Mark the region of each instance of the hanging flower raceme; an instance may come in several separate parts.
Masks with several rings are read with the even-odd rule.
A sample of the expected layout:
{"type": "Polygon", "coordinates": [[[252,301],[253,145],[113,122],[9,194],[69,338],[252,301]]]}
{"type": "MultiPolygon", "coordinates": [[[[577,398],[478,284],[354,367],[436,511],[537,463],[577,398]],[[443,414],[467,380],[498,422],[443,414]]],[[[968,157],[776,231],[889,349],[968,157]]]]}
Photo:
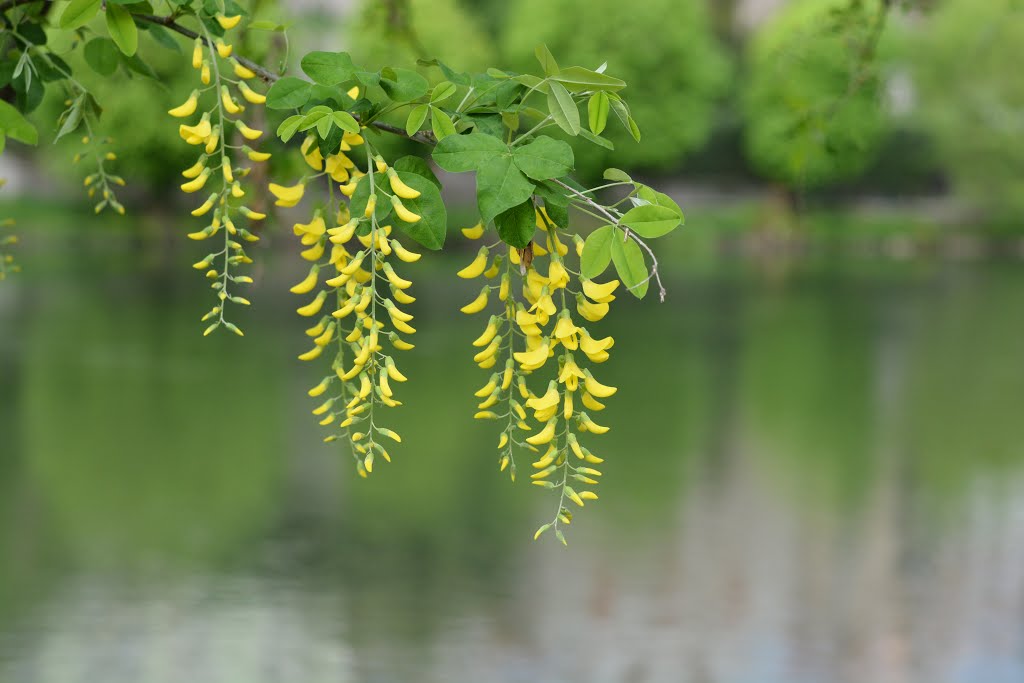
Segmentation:
{"type": "MultiPolygon", "coordinates": [[[[402,441],[395,431],[380,425],[380,409],[400,406],[394,385],[407,380],[386,348],[404,351],[414,347],[402,335],[413,335],[412,316],[400,307],[416,301],[407,291],[412,283],[396,273],[391,257],[406,263],[416,262],[421,256],[405,248],[392,234],[391,225],[379,225],[373,210],[352,217],[346,204],[341,209],[329,211],[330,227],[323,212],[317,212],[309,223],[295,225],[293,231],[305,248],[301,256],[312,263],[308,274],[290,291],[307,296],[316,290],[315,296],[296,311],[302,316],[319,320],[305,333],[312,338],[314,346],[298,356],[303,361],[313,361],[326,355],[331,358],[328,371],[308,393],[320,402],[313,412],[323,426],[332,426],[335,431],[324,439],[329,442],[342,438],[350,443],[358,472],[363,478],[372,472],[376,456],[391,461],[383,440],[402,441]]],[[[337,183],[338,174],[329,170],[330,160],[344,154],[340,152],[323,159],[310,143],[302,146],[308,164],[337,183]]],[[[340,162],[334,168],[346,168],[348,182],[358,184],[364,173],[340,162]]],[[[347,134],[345,144],[350,148],[364,143],[360,135],[347,134]]],[[[295,193],[274,191],[286,203],[295,193]]]]}
{"type": "MultiPolygon", "coordinates": [[[[197,147],[198,156],[194,164],[181,173],[186,180],[180,187],[184,192],[202,194],[206,197],[191,213],[209,221],[204,228],[187,234],[190,239],[203,241],[224,232],[221,249],[208,254],[192,266],[204,272],[220,300],[202,319],[214,321],[204,330],[204,336],[222,326],[241,336],[242,330],[227,320],[225,314],[228,303],[248,305],[249,300],[233,293],[234,285],[253,282],[249,276],[236,274],[239,265],[252,263],[243,243],[258,241],[259,237],[246,227],[266,216],[246,206],[246,189],[242,182],[252,169],[247,163],[265,161],[271,155],[254,149],[249,145],[262,136],[262,132],[249,127],[240,116],[247,106],[264,104],[266,98],[246,83],[257,75],[232,56],[232,46],[223,38],[213,38],[204,26],[202,36],[195,38],[192,55],[192,67],[199,71],[200,86],[193,90],[182,104],[168,111],[171,116],[188,121],[180,124],[179,135],[188,144],[197,147]]],[[[218,14],[213,17],[226,32],[240,23],[241,17],[218,14]]],[[[294,203],[301,199],[300,191],[294,203]]]]}
{"type": "MultiPolygon", "coordinates": [[[[114,188],[126,186],[125,180],[120,176],[110,173],[108,165],[117,160],[116,152],[110,151],[114,140],[109,137],[98,139],[90,134],[81,138],[82,150],[76,153],[72,159],[72,163],[92,162],[94,170],[84,177],[83,184],[90,199],[98,199],[93,211],[98,214],[108,207],[123,216],[126,210],[117,199],[114,188]]],[[[87,131],[92,129],[87,115],[84,119],[87,131]]]]}
{"type": "MultiPolygon", "coordinates": [[[[598,338],[584,325],[603,319],[620,283],[616,280],[602,284],[575,278],[563,261],[569,252],[543,208],[537,212],[537,226],[544,232],[543,244],[534,243],[524,250],[509,250],[509,264],[521,265],[522,299],[517,301],[509,285],[513,270],[507,267],[499,285],[486,284],[476,298],[461,310],[468,313],[484,311],[494,288],[506,311],[502,316],[491,316],[484,334],[473,343],[485,347],[474,359],[484,368],[494,354],[507,351],[509,357],[501,373],[494,373],[477,396],[484,399],[476,416],[507,420],[507,426],[499,438],[502,467],[512,458],[511,445],[524,446],[538,456],[532,464],[531,483],[557,493],[560,499],[554,519],[537,530],[535,539],[551,527],[564,543],[560,526],[571,524],[573,514],[569,502],[581,507],[598,496],[591,488],[597,485],[602,472],[594,467],[604,461],[582,443],[582,435],[607,433],[608,428],[596,422],[592,416],[606,407],[600,400],[615,394],[616,389],[598,382],[588,365],[605,362],[615,341],[610,337],[598,338]],[[527,378],[545,378],[542,391],[534,393],[527,378]],[[489,409],[501,400],[507,401],[507,412],[501,414],[489,409]],[[530,434],[521,438],[513,429],[524,430],[530,434]],[[531,429],[528,418],[538,425],[531,429]],[[501,334],[509,341],[503,346],[501,334]]],[[[479,277],[498,273],[493,264],[488,268],[489,249],[482,246],[471,263],[458,273],[462,277],[479,277]]],[[[463,231],[468,237],[480,237],[483,232],[480,226],[463,231]]]]}

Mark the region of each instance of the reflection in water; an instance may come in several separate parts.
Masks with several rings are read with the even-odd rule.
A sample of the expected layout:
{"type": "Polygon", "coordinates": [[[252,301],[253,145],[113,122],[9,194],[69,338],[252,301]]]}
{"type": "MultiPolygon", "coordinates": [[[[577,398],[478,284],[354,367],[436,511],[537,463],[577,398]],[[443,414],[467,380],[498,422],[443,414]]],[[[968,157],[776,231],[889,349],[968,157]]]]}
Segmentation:
{"type": "MultiPolygon", "coordinates": [[[[359,482],[347,457],[320,443],[302,393],[312,371],[293,359],[303,343],[288,303],[263,290],[244,340],[198,337],[192,295],[160,277],[82,265],[84,273],[0,298],[0,681],[130,683],[325,681],[685,681],[695,683],[1000,683],[1024,679],[1024,425],[1014,410],[1024,392],[1024,362],[1015,349],[1024,332],[1024,274],[995,266],[921,272],[804,273],[766,289],[756,277],[727,269],[703,281],[674,284],[675,304],[624,304],[607,329],[620,340],[606,380],[620,386],[601,454],[609,459],[601,499],[575,523],[569,549],[528,540],[551,501],[497,475],[492,429],[472,421],[472,389],[484,379],[468,359],[477,323],[457,316],[452,282],[424,276],[418,313],[424,320],[397,429],[407,437],[392,465],[359,482]]],[[[268,279],[290,278],[271,263],[268,279]]]]}

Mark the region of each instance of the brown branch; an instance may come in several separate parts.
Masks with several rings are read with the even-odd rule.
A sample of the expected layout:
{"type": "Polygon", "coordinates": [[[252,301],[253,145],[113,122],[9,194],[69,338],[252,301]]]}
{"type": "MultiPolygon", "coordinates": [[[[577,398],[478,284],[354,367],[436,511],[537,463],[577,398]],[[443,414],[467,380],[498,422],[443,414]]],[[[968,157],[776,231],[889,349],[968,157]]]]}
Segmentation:
{"type": "MultiPolygon", "coordinates": [[[[178,33],[193,40],[199,38],[205,42],[212,51],[215,47],[194,31],[177,23],[175,16],[159,16],[133,13],[132,15],[136,20],[161,26],[178,33]]],[[[409,136],[403,128],[379,121],[372,121],[368,125],[381,131],[407,138],[426,145],[432,146],[437,143],[432,134],[425,131],[409,136]]],[[[280,76],[247,58],[236,54],[235,59],[245,67],[256,73],[259,78],[265,82],[271,84],[277,81],[280,76]]],[[[7,0],[25,2],[38,0],[7,0]]],[[[359,115],[353,115],[358,122],[359,115]]]]}

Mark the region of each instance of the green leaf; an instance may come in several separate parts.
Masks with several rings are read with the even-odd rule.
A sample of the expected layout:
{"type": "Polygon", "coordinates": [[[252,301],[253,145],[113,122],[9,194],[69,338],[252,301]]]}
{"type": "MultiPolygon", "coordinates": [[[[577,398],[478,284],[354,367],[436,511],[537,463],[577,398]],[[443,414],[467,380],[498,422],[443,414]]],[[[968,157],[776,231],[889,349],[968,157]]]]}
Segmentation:
{"type": "MultiPolygon", "coordinates": [[[[421,192],[420,196],[414,199],[403,199],[402,202],[407,209],[421,216],[420,220],[415,223],[407,223],[395,217],[395,225],[418,243],[431,250],[437,250],[443,248],[447,227],[447,216],[446,209],[438,188],[430,179],[413,172],[400,172],[399,176],[407,185],[421,192]]],[[[377,200],[391,204],[382,194],[377,200]]]]}
{"type": "Polygon", "coordinates": [[[301,107],[309,100],[311,93],[311,84],[307,81],[294,77],[282,77],[274,83],[268,91],[266,105],[269,109],[293,109],[301,107]]]}
{"type": "Polygon", "coordinates": [[[568,229],[569,221],[568,209],[569,199],[564,189],[549,181],[545,181],[537,184],[535,193],[544,200],[544,206],[549,216],[555,225],[563,229],[568,229]]]}
{"type": "Polygon", "coordinates": [[[574,158],[572,149],[566,142],[554,139],[547,136],[540,136],[531,142],[514,149],[513,156],[516,164],[521,171],[534,180],[545,180],[562,177],[570,173],[574,167],[574,158]]]}
{"type": "Polygon", "coordinates": [[[381,71],[380,86],[393,101],[404,102],[416,100],[425,95],[429,89],[429,83],[423,76],[413,70],[398,68],[387,68],[381,71]]]}
{"type": "Polygon", "coordinates": [[[85,95],[83,94],[77,98],[69,108],[61,115],[62,123],[60,128],[54,139],[55,142],[76,129],[81,121],[82,107],[85,95]]]}
{"type": "Polygon", "coordinates": [[[455,84],[449,81],[443,81],[434,87],[429,101],[433,104],[439,103],[451,97],[456,92],[457,88],[455,84]]]}
{"type": "Polygon", "coordinates": [[[492,220],[499,214],[524,202],[532,196],[535,185],[524,176],[514,164],[511,155],[505,154],[492,157],[480,166],[477,175],[477,203],[482,222],[486,224],[492,220]]]}
{"type": "Polygon", "coordinates": [[[455,137],[457,132],[451,118],[446,112],[439,108],[431,106],[431,124],[432,130],[437,140],[440,141],[450,137],[455,137]]]}
{"type": "Polygon", "coordinates": [[[611,256],[619,278],[631,293],[638,298],[643,298],[648,288],[648,271],[641,249],[634,240],[630,239],[623,240],[624,234],[616,228],[611,243],[611,256]]]}
{"type": "Polygon", "coordinates": [[[586,129],[581,129],[580,136],[586,140],[603,148],[614,151],[615,147],[611,141],[601,136],[597,135],[586,129]]]}
{"type": "Polygon", "coordinates": [[[550,92],[550,82],[546,79],[542,79],[536,76],[529,74],[522,74],[511,78],[515,82],[524,85],[531,89],[539,91],[546,94],[550,92]]]}
{"type": "Polygon", "coordinates": [[[551,82],[548,97],[548,105],[550,113],[558,125],[567,133],[573,136],[579,135],[581,129],[579,111],[571,96],[564,86],[557,82],[551,82]]]}
{"type": "Polygon", "coordinates": [[[124,54],[130,56],[134,55],[138,47],[138,30],[129,11],[118,5],[107,5],[106,12],[106,22],[110,36],[124,54]]]}
{"type": "Polygon", "coordinates": [[[652,204],[669,209],[678,215],[682,222],[685,222],[683,211],[675,201],[667,195],[644,185],[638,185],[638,197],[652,204]]]}
{"type": "Polygon", "coordinates": [[[532,241],[532,237],[536,229],[536,217],[534,204],[531,198],[495,216],[494,221],[498,234],[505,243],[522,250],[532,241]]]}
{"type": "Polygon", "coordinates": [[[287,142],[297,133],[300,126],[305,117],[300,114],[291,116],[284,120],[277,129],[277,135],[283,142],[287,142]]]}
{"type": "Polygon", "coordinates": [[[622,240],[622,234],[613,225],[606,225],[594,231],[585,240],[580,262],[581,276],[587,279],[594,279],[606,270],[612,260],[611,244],[614,239],[622,240]]]}
{"type": "Polygon", "coordinates": [[[299,131],[306,131],[318,125],[324,117],[328,117],[332,113],[329,107],[322,105],[318,105],[309,109],[305,114],[299,126],[299,131]]]}
{"type": "Polygon", "coordinates": [[[621,223],[629,227],[641,237],[654,238],[662,236],[670,232],[681,224],[681,214],[669,208],[652,204],[632,208],[623,215],[621,223]]]}
{"type": "Polygon", "coordinates": [[[36,145],[38,141],[38,133],[35,127],[13,106],[5,101],[0,100],[0,128],[6,136],[29,145],[36,145]]]}
{"type": "Polygon", "coordinates": [[[155,25],[150,25],[148,29],[151,37],[162,46],[169,50],[182,54],[182,49],[178,42],[171,36],[170,32],[165,29],[161,26],[155,25]]]}
{"type": "Polygon", "coordinates": [[[305,55],[301,61],[301,70],[316,83],[325,86],[334,86],[346,81],[351,80],[354,76],[356,69],[349,54],[344,52],[313,51],[305,55]]]}
{"type": "Polygon", "coordinates": [[[422,176],[428,180],[440,190],[443,186],[427,162],[423,158],[416,156],[409,155],[400,158],[392,165],[395,169],[403,174],[410,173],[422,176]]]}
{"type": "Polygon", "coordinates": [[[563,85],[568,89],[575,92],[594,90],[616,91],[625,87],[626,83],[619,79],[577,66],[573,66],[562,70],[551,78],[563,85]]]}
{"type": "Polygon", "coordinates": [[[497,137],[475,132],[467,135],[453,135],[440,140],[431,155],[440,168],[450,172],[464,172],[477,170],[490,161],[503,155],[508,156],[509,152],[508,146],[497,137]]]}
{"type": "Polygon", "coordinates": [[[596,135],[600,135],[606,127],[610,105],[608,95],[604,92],[600,91],[592,95],[588,103],[588,121],[591,131],[596,135]]]}
{"type": "Polygon", "coordinates": [[[640,130],[632,117],[626,104],[617,96],[610,96],[610,102],[611,108],[625,128],[629,131],[635,141],[639,142],[641,138],[640,130]]]}
{"type": "Polygon", "coordinates": [[[549,77],[559,73],[560,69],[553,55],[545,44],[541,44],[536,47],[535,52],[536,57],[545,75],[549,77]]]}
{"type": "Polygon", "coordinates": [[[110,76],[115,72],[120,62],[120,56],[118,48],[110,39],[101,37],[90,40],[84,47],[84,58],[88,65],[98,74],[102,76],[110,76]]]}
{"type": "Polygon", "coordinates": [[[405,128],[407,135],[412,136],[416,134],[422,127],[430,110],[429,106],[425,104],[421,104],[412,108],[407,119],[405,128]]]}
{"type": "Polygon", "coordinates": [[[603,179],[615,182],[626,182],[630,183],[633,182],[631,177],[625,172],[617,168],[607,168],[603,174],[603,179]]]}
{"type": "Polygon", "coordinates": [[[331,118],[333,123],[343,130],[350,133],[359,134],[360,130],[360,126],[358,122],[352,115],[345,111],[338,110],[331,113],[331,118]]]}
{"type": "Polygon", "coordinates": [[[62,13],[59,22],[60,29],[74,29],[82,26],[90,21],[95,17],[99,10],[101,5],[101,0],[72,0],[62,13]]]}
{"type": "MultiPolygon", "coordinates": [[[[385,174],[374,173],[373,177],[376,189],[377,199],[374,214],[379,224],[383,225],[393,208],[385,192],[391,193],[385,174]]],[[[350,202],[351,216],[363,217],[370,194],[371,184],[367,178],[359,182],[350,202]]]]}

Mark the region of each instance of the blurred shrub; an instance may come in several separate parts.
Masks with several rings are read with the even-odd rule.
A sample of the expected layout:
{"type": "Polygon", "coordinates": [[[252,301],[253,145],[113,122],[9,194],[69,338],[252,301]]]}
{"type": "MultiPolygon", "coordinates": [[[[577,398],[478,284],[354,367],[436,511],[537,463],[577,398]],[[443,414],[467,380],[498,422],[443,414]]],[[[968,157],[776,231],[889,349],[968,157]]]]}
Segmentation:
{"type": "Polygon", "coordinates": [[[768,177],[797,187],[811,187],[855,177],[872,161],[883,131],[884,112],[879,99],[879,80],[873,70],[861,68],[879,12],[879,0],[801,0],[790,5],[760,29],[748,48],[748,76],[742,104],[746,118],[745,147],[754,167],[768,177]]]}
{"type": "MultiPolygon", "coordinates": [[[[374,70],[386,65],[395,66],[414,67],[418,57],[437,58],[458,70],[481,71],[492,65],[495,52],[491,40],[474,16],[461,7],[456,0],[363,0],[361,7],[350,28],[351,52],[355,60],[374,70]]],[[[435,69],[430,76],[439,74],[435,69]]]]}
{"type": "Polygon", "coordinates": [[[1020,72],[1022,49],[1024,45],[1024,5],[1014,0],[946,0],[906,45],[919,97],[917,113],[925,128],[934,138],[943,164],[957,189],[999,217],[1024,211],[1024,82],[1020,72]]]}
{"type": "Polygon", "coordinates": [[[630,85],[623,93],[644,135],[639,144],[616,121],[610,121],[606,135],[616,144],[616,151],[580,150],[576,165],[585,174],[599,173],[605,165],[670,169],[679,167],[686,155],[702,145],[711,134],[717,103],[729,86],[730,61],[713,33],[705,0],[645,0],[636,3],[617,0],[513,0],[508,6],[501,42],[504,54],[502,66],[539,73],[533,50],[539,43],[546,43],[561,65],[576,64],[594,69],[607,60],[609,73],[624,80],[630,85]]]}

